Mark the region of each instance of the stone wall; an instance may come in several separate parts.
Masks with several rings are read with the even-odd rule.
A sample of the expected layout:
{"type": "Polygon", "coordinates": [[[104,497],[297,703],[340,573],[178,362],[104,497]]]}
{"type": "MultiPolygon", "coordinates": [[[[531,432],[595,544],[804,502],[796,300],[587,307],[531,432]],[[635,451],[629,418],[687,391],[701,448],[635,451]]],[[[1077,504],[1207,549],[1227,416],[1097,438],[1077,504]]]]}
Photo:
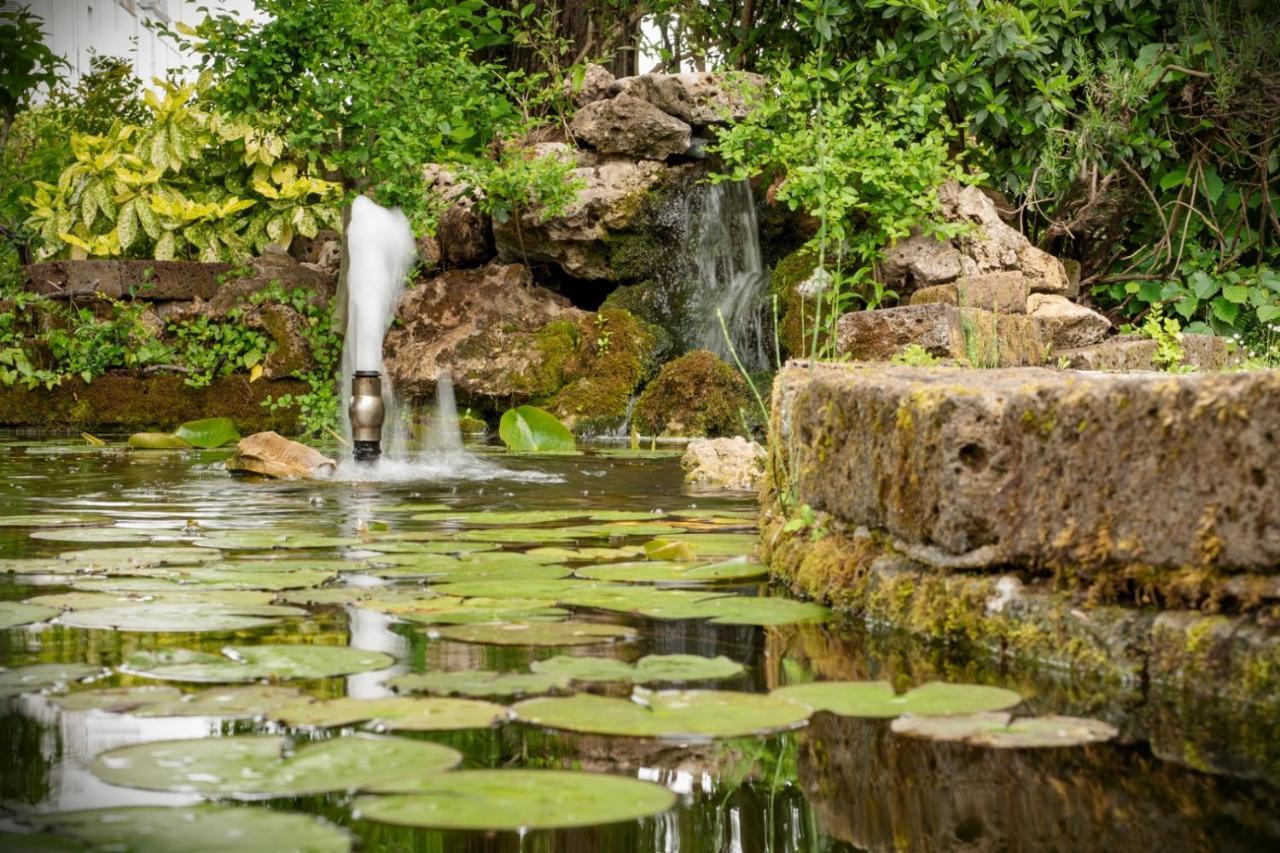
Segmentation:
{"type": "Polygon", "coordinates": [[[775,381],[769,483],[764,494],[764,547],[775,575],[798,591],[829,602],[868,621],[1121,683],[1144,682],[1280,706],[1280,446],[1280,375],[1266,373],[1200,375],[1063,373],[1041,369],[984,370],[792,363],[775,381]],[[810,529],[784,531],[786,512],[806,504],[815,515],[810,529]]]}

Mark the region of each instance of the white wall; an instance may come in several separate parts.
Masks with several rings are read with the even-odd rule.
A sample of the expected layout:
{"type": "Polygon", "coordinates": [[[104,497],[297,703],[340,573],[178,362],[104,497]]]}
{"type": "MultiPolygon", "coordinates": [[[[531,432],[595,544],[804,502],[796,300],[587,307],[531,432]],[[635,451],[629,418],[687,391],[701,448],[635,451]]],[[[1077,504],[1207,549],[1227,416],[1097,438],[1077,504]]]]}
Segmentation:
{"type": "Polygon", "coordinates": [[[144,19],[159,19],[169,23],[180,21],[194,25],[203,18],[198,6],[245,16],[252,14],[252,0],[16,0],[5,0],[4,6],[25,5],[35,14],[43,18],[46,42],[54,52],[66,59],[70,66],[67,76],[72,84],[90,70],[90,57],[94,54],[125,57],[131,60],[139,77],[149,83],[153,76],[165,77],[171,73],[180,74],[182,66],[189,64],[190,59],[182,55],[171,42],[160,37],[144,25],[144,19]]]}

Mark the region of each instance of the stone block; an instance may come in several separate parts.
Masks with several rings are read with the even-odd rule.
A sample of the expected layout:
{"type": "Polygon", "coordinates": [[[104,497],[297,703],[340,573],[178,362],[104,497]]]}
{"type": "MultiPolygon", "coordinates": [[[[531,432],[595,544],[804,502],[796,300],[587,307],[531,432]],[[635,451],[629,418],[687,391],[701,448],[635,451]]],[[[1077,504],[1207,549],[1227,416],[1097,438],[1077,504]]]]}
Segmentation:
{"type": "Polygon", "coordinates": [[[941,566],[988,567],[1011,565],[1085,579],[1132,571],[1159,587],[1163,579],[1199,573],[1280,573],[1280,373],[1140,374],[1065,373],[1042,369],[972,370],[881,365],[789,365],[775,381],[775,416],[782,444],[792,449],[788,463],[797,502],[826,512],[845,525],[877,531],[908,550],[913,559],[941,566]]]}
{"type": "MultiPolygon", "coordinates": [[[[1054,352],[1055,357],[1068,359],[1065,366],[1079,370],[1104,371],[1156,371],[1165,367],[1156,362],[1158,347],[1154,340],[1130,335],[1114,338],[1095,345],[1058,350],[1054,352]]],[[[1219,371],[1230,365],[1234,358],[1226,339],[1214,336],[1183,334],[1182,344],[1184,353],[1183,365],[1203,371],[1219,371]]]]}
{"type": "Polygon", "coordinates": [[[909,305],[943,304],[958,307],[960,303],[959,293],[955,284],[941,284],[921,288],[913,292],[908,301],[909,305]]]}
{"type": "Polygon", "coordinates": [[[1075,303],[1060,295],[1034,293],[1027,300],[1027,311],[1039,328],[1042,336],[1055,350],[1090,346],[1103,340],[1112,327],[1110,321],[1100,313],[1075,303]]]}
{"type": "Polygon", "coordinates": [[[954,282],[960,306],[996,312],[1000,314],[1025,314],[1027,310],[1027,301],[1030,294],[1030,282],[1020,271],[1006,271],[964,277],[954,282]]]}
{"type": "Polygon", "coordinates": [[[937,358],[966,359],[981,366],[1041,364],[1044,358],[1045,346],[1034,323],[1023,315],[1004,315],[972,308],[960,308],[940,302],[847,313],[837,323],[837,343],[839,352],[861,361],[887,361],[908,345],[916,344],[937,358]]]}
{"type": "Polygon", "coordinates": [[[666,113],[648,101],[623,93],[610,99],[594,101],[579,109],[571,121],[570,130],[575,138],[606,154],[616,154],[658,160],[687,152],[691,141],[691,127],[685,122],[666,113]]]}
{"type": "Polygon", "coordinates": [[[96,295],[113,299],[125,298],[132,293],[151,301],[186,301],[198,298],[208,300],[219,290],[221,278],[232,268],[229,264],[176,261],[100,260],[49,261],[24,267],[26,289],[53,298],[91,299],[96,295]]]}

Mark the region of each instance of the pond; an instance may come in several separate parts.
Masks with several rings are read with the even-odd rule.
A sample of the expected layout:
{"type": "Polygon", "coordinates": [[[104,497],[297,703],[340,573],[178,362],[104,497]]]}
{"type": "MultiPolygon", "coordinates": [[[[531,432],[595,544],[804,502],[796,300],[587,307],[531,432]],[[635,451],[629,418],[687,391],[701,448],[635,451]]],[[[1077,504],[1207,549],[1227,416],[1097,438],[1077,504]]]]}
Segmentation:
{"type": "Polygon", "coordinates": [[[0,716],[2,824],[0,841],[5,849],[82,850],[75,838],[140,850],[701,851],[1277,849],[1276,721],[1215,712],[988,662],[986,657],[866,630],[772,590],[754,560],[755,496],[687,492],[675,454],[591,447],[579,455],[516,456],[476,447],[472,456],[378,481],[269,482],[229,477],[217,451],[128,451],[118,446],[10,439],[0,444],[0,591],[0,716]],[[1077,745],[1012,750],[916,736],[891,719],[902,709],[927,714],[930,700],[974,711],[1090,717],[1093,731],[1055,722],[1049,735],[1077,745]],[[831,680],[888,682],[892,688],[850,687],[824,712],[812,691],[769,693],[787,686],[831,680]],[[951,693],[892,697],[932,680],[971,685],[951,693]]]}

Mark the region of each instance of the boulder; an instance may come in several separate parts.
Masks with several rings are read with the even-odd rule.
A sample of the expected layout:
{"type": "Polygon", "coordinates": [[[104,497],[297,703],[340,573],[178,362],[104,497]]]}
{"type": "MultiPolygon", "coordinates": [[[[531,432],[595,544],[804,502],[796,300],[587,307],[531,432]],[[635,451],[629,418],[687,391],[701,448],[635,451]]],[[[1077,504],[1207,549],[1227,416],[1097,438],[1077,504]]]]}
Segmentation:
{"type": "Polygon", "coordinates": [[[290,306],[277,303],[263,303],[250,310],[243,318],[247,326],[265,331],[272,339],[274,348],[263,362],[263,378],[270,379],[299,376],[311,369],[315,363],[310,345],[305,334],[306,319],[290,306]]]}
{"type": "Polygon", "coordinates": [[[1154,374],[1067,373],[1039,368],[991,370],[883,365],[805,365],[787,367],[774,383],[775,426],[793,481],[794,501],[828,513],[850,530],[861,527],[881,534],[911,558],[939,566],[966,568],[1009,566],[1099,585],[1100,594],[1137,583],[1160,601],[1174,595],[1191,599],[1219,573],[1280,571],[1280,387],[1280,373],[1154,374]]]}
{"type": "MultiPolygon", "coordinates": [[[[491,218],[477,208],[475,192],[459,183],[455,173],[433,164],[425,168],[428,192],[434,195],[445,206],[438,220],[435,235],[440,260],[451,266],[478,266],[493,258],[495,254],[491,218]]],[[[431,251],[423,256],[430,260],[431,251]]]]}
{"type": "Polygon", "coordinates": [[[567,353],[557,367],[563,383],[545,406],[577,434],[591,436],[625,429],[634,393],[657,369],[657,355],[670,341],[663,329],[640,320],[625,310],[603,307],[599,312],[581,317],[573,325],[561,320],[540,331],[536,347],[547,354],[540,367],[544,375],[557,368],[556,359],[560,353],[567,353]],[[559,346],[551,344],[553,335],[568,336],[559,346]]]}
{"type": "Polygon", "coordinates": [[[592,63],[586,66],[581,81],[576,83],[571,77],[566,77],[563,84],[565,95],[569,97],[573,104],[578,107],[610,97],[612,93],[611,89],[616,80],[613,73],[603,66],[592,63]]]}
{"type": "Polygon", "coordinates": [[[669,245],[647,234],[651,228],[684,229],[685,222],[655,223],[656,214],[666,193],[694,174],[693,166],[669,167],[655,161],[609,160],[600,162],[579,158],[582,165],[573,170],[573,176],[584,184],[577,197],[560,215],[544,219],[537,211],[527,211],[502,223],[493,223],[498,257],[505,262],[538,262],[555,264],[567,275],[580,279],[612,281],[638,281],[648,277],[653,266],[670,257],[669,245]]]}
{"type": "Polygon", "coordinates": [[[387,334],[384,349],[386,369],[399,395],[410,400],[431,398],[440,373],[449,372],[460,399],[469,403],[496,400],[522,401],[556,392],[564,382],[558,366],[567,357],[572,335],[546,330],[554,321],[567,321],[570,326],[585,315],[561,296],[534,284],[530,269],[520,264],[491,263],[481,268],[446,270],[416,285],[402,296],[396,322],[387,334]],[[559,347],[565,352],[550,352],[559,347]]]}
{"type": "Polygon", "coordinates": [[[664,112],[696,127],[743,120],[747,115],[751,94],[763,91],[766,84],[765,78],[759,74],[740,72],[689,72],[676,74],[664,74],[652,73],[619,80],[614,83],[614,91],[645,100],[664,112]]]}
{"type": "Polygon", "coordinates": [[[691,129],[688,124],[664,112],[648,101],[624,93],[609,99],[592,102],[578,110],[569,126],[574,138],[605,154],[616,154],[652,160],[663,160],[670,156],[682,154],[690,148],[691,129]]]}
{"type": "Polygon", "coordinates": [[[1053,294],[1037,294],[1030,295],[1027,301],[1027,311],[1039,328],[1042,336],[1055,350],[1089,346],[1103,340],[1112,327],[1110,321],[1100,313],[1072,302],[1064,296],[1053,294]]]}
{"type": "Polygon", "coordinates": [[[837,322],[837,346],[840,353],[860,361],[887,361],[913,343],[937,358],[966,360],[975,367],[1035,365],[1043,362],[1047,348],[1034,322],[1021,314],[999,314],[974,308],[957,308],[948,304],[938,302],[847,313],[837,322]]]}
{"type": "Polygon", "coordinates": [[[733,435],[741,431],[744,409],[749,413],[752,402],[747,384],[738,372],[708,350],[695,350],[663,366],[657,377],[647,385],[637,401],[632,421],[643,434],[679,437],[695,437],[733,435]]]}
{"type": "Polygon", "coordinates": [[[940,240],[932,235],[917,233],[895,244],[886,250],[880,266],[881,279],[898,293],[904,299],[917,289],[953,281],[962,274],[962,257],[960,251],[948,241],[940,240]]]}
{"type": "MultiPolygon", "coordinates": [[[[1094,345],[1055,351],[1055,357],[1065,359],[1064,366],[1079,370],[1118,372],[1123,371],[1157,371],[1167,367],[1156,361],[1159,346],[1154,340],[1134,335],[1124,335],[1094,345]]],[[[1235,359],[1227,340],[1218,336],[1183,334],[1181,340],[1184,355],[1182,366],[1201,371],[1217,371],[1228,367],[1235,359]]]]}
{"type": "Polygon", "coordinates": [[[685,482],[696,487],[712,489],[755,490],[763,477],[766,452],[762,445],[739,436],[728,438],[696,439],[689,442],[680,464],[685,473],[685,482]]]}
{"type": "Polygon", "coordinates": [[[274,478],[313,478],[331,475],[337,468],[336,461],[301,443],[287,439],[272,431],[256,433],[241,439],[237,445],[235,454],[225,462],[227,470],[237,474],[253,474],[274,478]]]}
{"type": "Polygon", "coordinates": [[[963,277],[951,284],[935,285],[915,291],[908,302],[912,305],[938,303],[981,309],[1002,314],[1023,314],[1027,312],[1027,302],[1029,294],[1029,282],[1020,271],[990,273],[963,277]]]}

